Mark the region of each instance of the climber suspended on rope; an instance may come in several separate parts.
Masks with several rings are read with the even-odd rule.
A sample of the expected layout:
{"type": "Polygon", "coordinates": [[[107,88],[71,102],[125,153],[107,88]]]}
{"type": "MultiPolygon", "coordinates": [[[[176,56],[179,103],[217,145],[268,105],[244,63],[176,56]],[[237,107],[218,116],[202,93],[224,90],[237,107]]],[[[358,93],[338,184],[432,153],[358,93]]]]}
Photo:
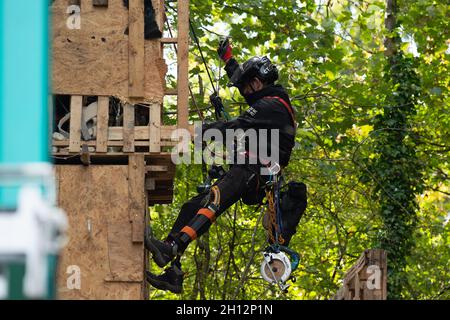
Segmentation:
{"type": "MultiPolygon", "coordinates": [[[[247,148],[244,152],[246,161],[242,164],[231,164],[228,172],[220,172],[216,175],[217,180],[209,187],[205,188],[197,195],[182,205],[180,212],[170,232],[164,241],[159,240],[150,235],[146,236],[145,243],[146,248],[152,253],[153,259],[158,266],[162,268],[170,263],[169,267],[160,276],[147,271],[146,276],[147,281],[156,288],[177,293],[182,292],[183,274],[181,263],[181,257],[190,243],[197,238],[204,234],[221,214],[240,199],[246,204],[254,205],[262,203],[266,190],[266,184],[281,170],[288,165],[295,142],[295,133],[296,129],[295,114],[288,95],[284,88],[280,85],[275,83],[278,78],[278,71],[275,65],[266,57],[253,57],[241,65],[233,58],[232,47],[226,38],[219,44],[218,53],[220,58],[225,64],[225,69],[230,80],[229,86],[235,86],[244,98],[249,107],[242,115],[233,120],[227,121],[219,121],[204,124],[202,130],[217,129],[225,135],[225,130],[230,129],[255,129],[259,140],[261,138],[258,129],[267,129],[270,140],[270,130],[279,130],[279,140],[267,142],[268,154],[272,154],[274,148],[278,149],[279,161],[268,161],[259,157],[259,153],[253,154],[247,148]],[[267,169],[268,173],[262,174],[262,168],[267,169]]],[[[298,223],[299,218],[293,227],[288,225],[283,235],[288,244],[290,238],[295,232],[295,228],[298,223]]]]}

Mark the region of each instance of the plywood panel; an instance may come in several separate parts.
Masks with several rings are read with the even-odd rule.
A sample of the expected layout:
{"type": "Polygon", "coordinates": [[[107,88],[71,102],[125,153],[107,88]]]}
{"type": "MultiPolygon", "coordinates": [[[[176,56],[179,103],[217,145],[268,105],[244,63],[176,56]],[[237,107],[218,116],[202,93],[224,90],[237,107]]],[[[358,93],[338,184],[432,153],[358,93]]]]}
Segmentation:
{"type": "Polygon", "coordinates": [[[107,229],[108,245],[108,250],[110,273],[105,276],[105,280],[111,282],[111,281],[130,282],[134,281],[138,282],[142,281],[142,261],[140,252],[135,250],[140,246],[133,245],[133,242],[131,241],[132,233],[127,225],[126,221],[108,223],[107,229]]]}
{"type": "MultiPolygon", "coordinates": [[[[88,167],[78,166],[57,166],[58,196],[59,205],[66,211],[69,219],[69,242],[63,251],[58,272],[58,291],[61,299],[139,299],[141,294],[141,287],[143,279],[143,244],[133,244],[130,220],[128,214],[128,166],[92,166],[88,167]],[[67,288],[66,282],[69,276],[66,272],[69,266],[79,266],[81,273],[81,290],[67,288]]],[[[142,209],[145,210],[145,203],[142,203],[142,209]]]]}
{"type": "Polygon", "coordinates": [[[167,67],[162,57],[162,51],[158,40],[145,41],[144,92],[144,97],[137,100],[128,98],[129,74],[129,37],[125,32],[128,27],[129,13],[122,0],[109,1],[108,7],[94,7],[91,0],[82,0],[80,16],[81,22],[80,29],[68,29],[67,22],[70,16],[67,12],[68,6],[67,0],[55,0],[52,6],[53,22],[52,60],[53,64],[53,90],[55,94],[115,96],[127,101],[162,102],[165,83],[165,75],[167,67]]]}

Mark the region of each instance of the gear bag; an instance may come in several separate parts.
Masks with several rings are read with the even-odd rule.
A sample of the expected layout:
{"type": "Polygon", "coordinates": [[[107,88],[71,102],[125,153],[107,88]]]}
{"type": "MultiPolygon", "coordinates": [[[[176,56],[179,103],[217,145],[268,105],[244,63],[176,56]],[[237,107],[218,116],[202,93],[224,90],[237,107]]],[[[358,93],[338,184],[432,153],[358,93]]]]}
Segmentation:
{"type": "Polygon", "coordinates": [[[281,224],[282,228],[282,236],[285,241],[284,245],[287,247],[292,237],[296,233],[296,229],[306,209],[307,205],[307,188],[305,184],[301,182],[290,181],[287,186],[287,190],[280,193],[281,224]]]}

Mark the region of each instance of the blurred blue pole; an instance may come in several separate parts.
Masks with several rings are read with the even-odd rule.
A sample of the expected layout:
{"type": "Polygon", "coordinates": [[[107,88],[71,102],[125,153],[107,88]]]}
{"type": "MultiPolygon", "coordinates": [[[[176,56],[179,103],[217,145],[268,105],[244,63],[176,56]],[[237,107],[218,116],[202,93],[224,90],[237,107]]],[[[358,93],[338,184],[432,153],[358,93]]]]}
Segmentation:
{"type": "MultiPolygon", "coordinates": [[[[48,107],[49,44],[48,37],[49,32],[48,23],[48,0],[0,0],[0,165],[7,164],[17,165],[36,162],[48,162],[50,141],[48,131],[49,116],[48,107]]],[[[8,207],[12,209],[16,208],[17,189],[3,188],[0,191],[0,207],[8,207]]]]}

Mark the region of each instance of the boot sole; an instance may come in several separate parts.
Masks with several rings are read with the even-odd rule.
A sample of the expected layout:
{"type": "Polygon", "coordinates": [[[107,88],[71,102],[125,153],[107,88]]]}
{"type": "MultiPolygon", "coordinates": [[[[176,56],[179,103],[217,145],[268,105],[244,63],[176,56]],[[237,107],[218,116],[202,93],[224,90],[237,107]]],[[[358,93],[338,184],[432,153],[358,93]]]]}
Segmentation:
{"type": "Polygon", "coordinates": [[[163,255],[155,245],[153,245],[150,239],[145,239],[147,240],[146,243],[147,248],[152,254],[153,259],[158,266],[162,268],[168,264],[171,260],[166,260],[163,255]]]}
{"type": "Polygon", "coordinates": [[[154,287],[160,290],[170,291],[173,293],[179,294],[182,293],[182,288],[172,285],[166,282],[157,280],[158,279],[153,279],[149,277],[146,274],[146,278],[149,283],[154,287]]]}

